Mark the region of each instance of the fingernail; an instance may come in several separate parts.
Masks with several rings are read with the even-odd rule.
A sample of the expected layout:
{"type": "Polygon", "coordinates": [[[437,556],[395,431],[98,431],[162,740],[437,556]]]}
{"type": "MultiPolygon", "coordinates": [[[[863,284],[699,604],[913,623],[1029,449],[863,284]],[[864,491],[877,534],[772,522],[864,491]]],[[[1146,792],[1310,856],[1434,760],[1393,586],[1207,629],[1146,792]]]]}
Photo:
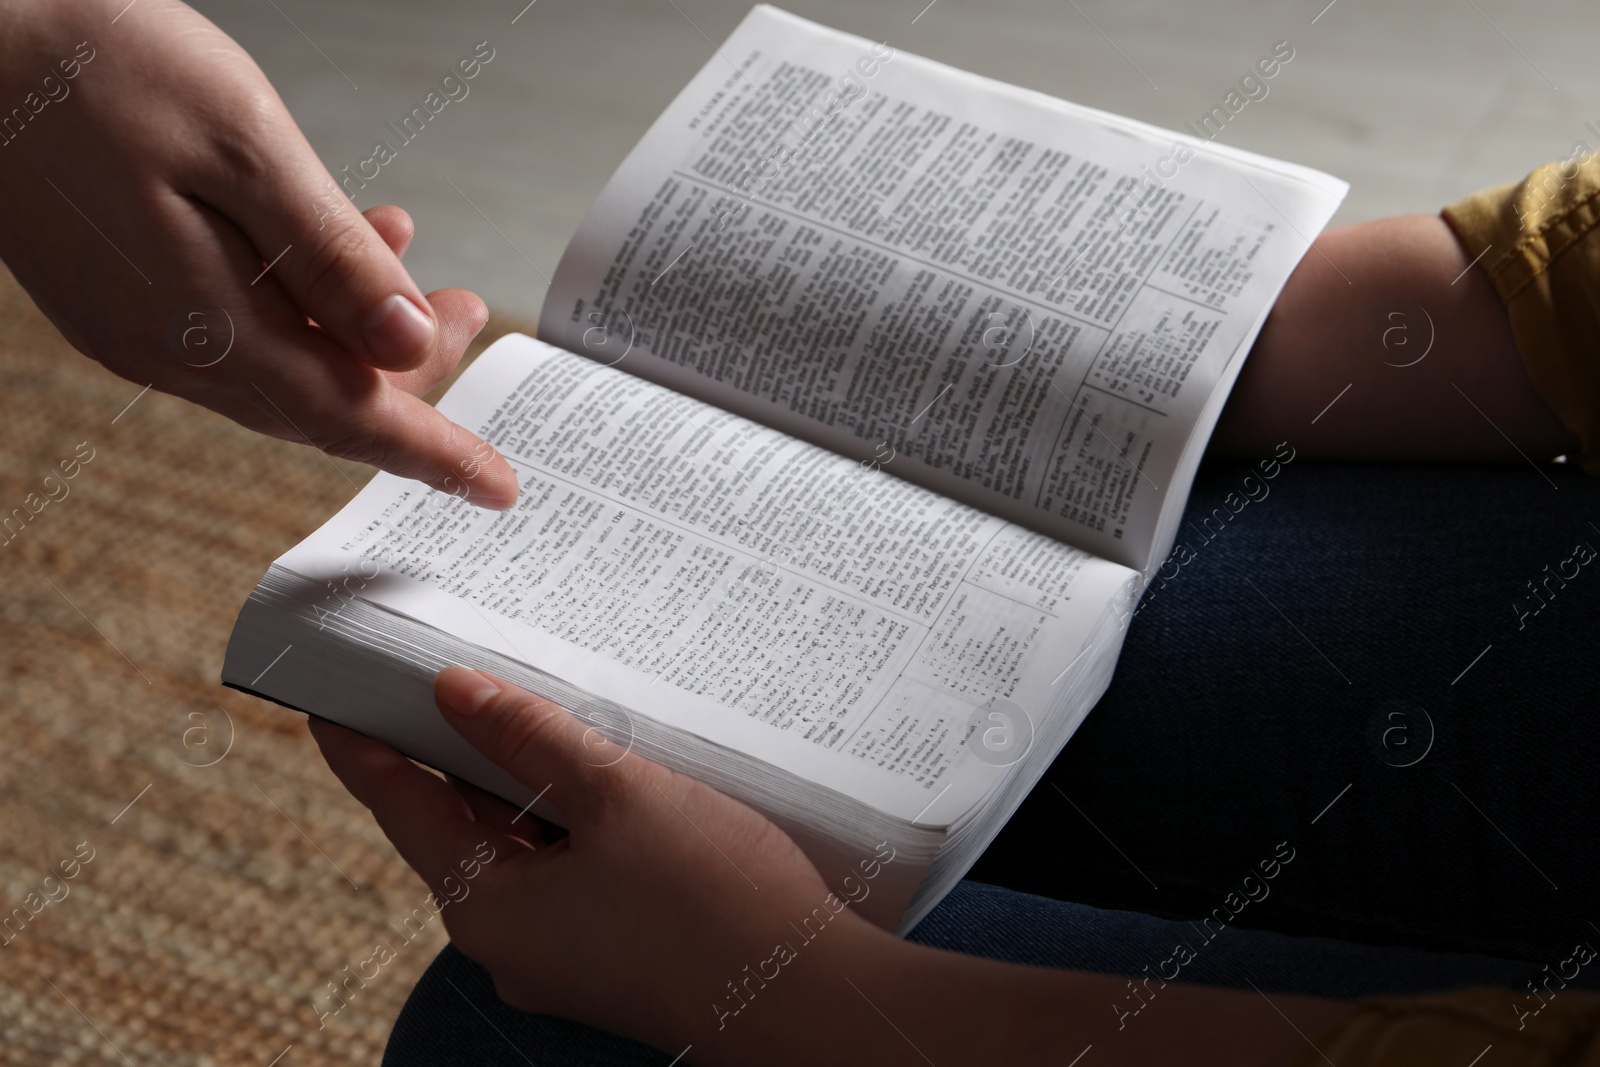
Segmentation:
{"type": "Polygon", "coordinates": [[[475,464],[466,484],[466,501],[476,506],[496,510],[506,510],[515,505],[520,495],[520,487],[514,470],[499,454],[493,454],[499,470],[491,471],[488,463],[475,464]],[[510,477],[494,477],[502,471],[510,477]]]}
{"type": "Polygon", "coordinates": [[[463,667],[451,667],[442,672],[436,679],[436,696],[441,707],[461,716],[476,714],[490,698],[502,690],[498,684],[481,674],[463,667]]]}
{"type": "Polygon", "coordinates": [[[408,366],[425,354],[434,343],[435,329],[432,318],[405,296],[397,293],[385,299],[368,318],[361,333],[373,357],[387,365],[408,366]]]}
{"type": "Polygon", "coordinates": [[[504,511],[515,505],[518,498],[518,490],[514,483],[510,488],[497,490],[491,487],[475,483],[468,488],[466,499],[470,504],[491,510],[504,511]]]}

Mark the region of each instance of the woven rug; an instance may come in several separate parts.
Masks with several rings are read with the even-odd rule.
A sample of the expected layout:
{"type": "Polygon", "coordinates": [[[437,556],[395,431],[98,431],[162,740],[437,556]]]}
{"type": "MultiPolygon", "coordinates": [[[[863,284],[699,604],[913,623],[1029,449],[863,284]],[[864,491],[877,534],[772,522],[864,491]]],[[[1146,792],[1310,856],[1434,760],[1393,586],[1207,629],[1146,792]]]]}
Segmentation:
{"type": "MultiPolygon", "coordinates": [[[[446,940],[439,920],[406,924],[428,892],[323,764],[300,716],[220,687],[217,678],[236,611],[269,563],[347,501],[371,472],[298,446],[259,437],[206,410],[121,380],[72,350],[0,267],[0,517],[22,507],[30,517],[0,540],[0,920],[0,1064],[275,1064],[279,1067],[377,1062],[390,1026],[416,978],[446,940]],[[71,481],[43,479],[76,461],[71,481]]],[[[485,341],[513,327],[494,320],[480,337],[485,341]]]]}

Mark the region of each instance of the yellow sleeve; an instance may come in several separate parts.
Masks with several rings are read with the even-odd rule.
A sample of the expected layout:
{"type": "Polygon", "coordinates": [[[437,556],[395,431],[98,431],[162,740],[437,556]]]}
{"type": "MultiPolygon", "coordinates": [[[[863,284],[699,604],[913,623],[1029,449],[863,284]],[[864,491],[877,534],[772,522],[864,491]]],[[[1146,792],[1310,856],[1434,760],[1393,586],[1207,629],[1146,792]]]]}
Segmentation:
{"type": "Polygon", "coordinates": [[[1600,232],[1600,152],[1582,158],[1547,164],[1522,181],[1482,190],[1444,208],[1441,214],[1470,256],[1479,256],[1508,312],[1518,347],[1534,387],[1561,420],[1583,443],[1577,460],[1588,474],[1600,474],[1600,232]]]}
{"type": "Polygon", "coordinates": [[[1476,1062],[1488,1045],[1495,1051],[1483,1064],[1515,1064],[1519,1067],[1595,1067],[1600,1064],[1600,995],[1566,988],[1547,990],[1542,997],[1507,989],[1472,988],[1433,996],[1376,998],[1357,1003],[1349,1016],[1316,1037],[1315,1045],[1298,1053],[1288,1067],[1323,1067],[1328,1061],[1343,1067],[1461,1067],[1476,1062]]]}

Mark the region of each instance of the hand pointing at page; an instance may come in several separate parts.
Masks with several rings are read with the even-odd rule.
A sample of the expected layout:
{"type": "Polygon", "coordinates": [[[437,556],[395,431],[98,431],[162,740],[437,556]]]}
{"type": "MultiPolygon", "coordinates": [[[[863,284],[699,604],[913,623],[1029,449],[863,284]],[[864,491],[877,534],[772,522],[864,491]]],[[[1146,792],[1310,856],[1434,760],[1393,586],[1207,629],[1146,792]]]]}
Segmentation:
{"type": "Polygon", "coordinates": [[[413,232],[409,216],[394,207],[359,213],[330,178],[263,74],[244,51],[205,18],[175,0],[24,2],[8,9],[0,70],[0,257],[73,345],[131,382],[181,396],[253,429],[418,480],[486,506],[507,507],[517,496],[516,476],[494,450],[418,398],[451,371],[487,317],[481,300],[459,288],[424,295],[399,261],[413,232]]]}

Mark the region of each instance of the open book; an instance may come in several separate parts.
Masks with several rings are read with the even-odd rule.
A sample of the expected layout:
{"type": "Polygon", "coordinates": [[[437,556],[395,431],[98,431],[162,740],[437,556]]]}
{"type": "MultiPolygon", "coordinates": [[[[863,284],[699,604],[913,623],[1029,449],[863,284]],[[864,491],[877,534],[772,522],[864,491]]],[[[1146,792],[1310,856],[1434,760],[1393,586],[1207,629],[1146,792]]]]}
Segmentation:
{"type": "Polygon", "coordinates": [[[480,756],[447,726],[432,703],[431,677],[450,663],[481,668],[565,705],[609,739],[751,803],[793,835],[832,885],[877,924],[907,932],[964,873],[1037,781],[1110,681],[1132,606],[1168,551],[1209,431],[1274,298],[1348,188],[1332,177],[1006,86],[759,6],[668,108],[611,179],[564,254],[541,315],[539,340],[513,334],[483,352],[439,406],[501,450],[521,476],[521,501],[503,514],[383,473],[319,531],[275,562],[243,608],[226,655],[224,683],[354,728],[560,823],[560,810],[480,756]],[[1168,179],[1151,169],[1177,147],[1183,165],[1168,179]]]}

